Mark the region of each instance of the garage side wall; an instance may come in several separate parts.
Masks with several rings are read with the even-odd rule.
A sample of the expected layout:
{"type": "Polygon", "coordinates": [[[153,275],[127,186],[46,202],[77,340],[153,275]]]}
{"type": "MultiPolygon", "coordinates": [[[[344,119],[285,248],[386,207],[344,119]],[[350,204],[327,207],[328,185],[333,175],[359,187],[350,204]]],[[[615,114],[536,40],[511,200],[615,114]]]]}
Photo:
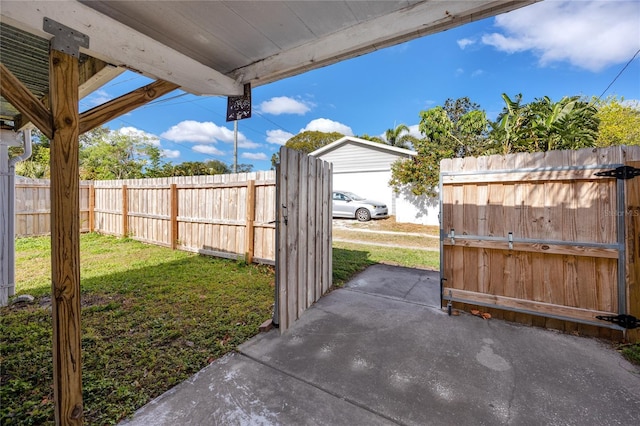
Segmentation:
{"type": "Polygon", "coordinates": [[[615,323],[598,320],[596,316],[639,315],[638,308],[629,305],[629,277],[626,272],[629,255],[638,257],[637,250],[628,250],[625,236],[626,216],[624,183],[612,177],[597,176],[596,173],[613,169],[640,157],[640,147],[613,147],[604,149],[594,149],[445,160],[441,163],[442,224],[441,228],[443,295],[443,306],[452,301],[460,308],[487,311],[494,317],[567,331],[579,331],[586,334],[609,336],[622,330],[615,323]]]}

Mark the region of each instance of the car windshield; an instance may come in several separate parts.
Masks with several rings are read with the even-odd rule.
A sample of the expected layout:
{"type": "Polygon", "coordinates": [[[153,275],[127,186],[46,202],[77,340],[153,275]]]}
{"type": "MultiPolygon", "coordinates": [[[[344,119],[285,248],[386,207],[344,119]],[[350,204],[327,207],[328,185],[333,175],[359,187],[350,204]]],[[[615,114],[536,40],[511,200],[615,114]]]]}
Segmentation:
{"type": "Polygon", "coordinates": [[[361,201],[365,199],[366,198],[361,197],[356,194],[349,192],[343,192],[344,195],[348,197],[352,200],[357,201],[361,201]]]}

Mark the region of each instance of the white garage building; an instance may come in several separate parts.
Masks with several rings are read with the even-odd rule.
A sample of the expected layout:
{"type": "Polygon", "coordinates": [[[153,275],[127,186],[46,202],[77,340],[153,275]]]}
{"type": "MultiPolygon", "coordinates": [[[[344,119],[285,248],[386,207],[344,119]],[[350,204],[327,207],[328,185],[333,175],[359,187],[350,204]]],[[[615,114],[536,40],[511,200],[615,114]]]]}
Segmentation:
{"type": "Polygon", "coordinates": [[[411,158],[417,154],[413,151],[349,136],[346,136],[309,154],[333,164],[333,189],[352,192],[364,197],[384,202],[389,207],[389,214],[395,216],[397,222],[414,223],[428,225],[439,225],[438,217],[439,209],[438,200],[424,197],[416,197],[409,193],[396,193],[389,184],[391,177],[391,166],[396,160],[411,158]]]}

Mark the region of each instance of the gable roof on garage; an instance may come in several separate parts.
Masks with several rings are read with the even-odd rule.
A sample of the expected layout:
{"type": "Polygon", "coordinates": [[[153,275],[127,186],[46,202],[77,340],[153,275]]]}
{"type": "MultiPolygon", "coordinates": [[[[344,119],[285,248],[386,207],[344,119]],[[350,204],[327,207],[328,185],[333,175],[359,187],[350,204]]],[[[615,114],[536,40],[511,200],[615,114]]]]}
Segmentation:
{"type": "Polygon", "coordinates": [[[392,163],[400,159],[413,158],[417,153],[407,149],[396,147],[351,136],[345,136],[310,153],[311,155],[332,163],[334,173],[374,171],[390,171],[392,163]]]}

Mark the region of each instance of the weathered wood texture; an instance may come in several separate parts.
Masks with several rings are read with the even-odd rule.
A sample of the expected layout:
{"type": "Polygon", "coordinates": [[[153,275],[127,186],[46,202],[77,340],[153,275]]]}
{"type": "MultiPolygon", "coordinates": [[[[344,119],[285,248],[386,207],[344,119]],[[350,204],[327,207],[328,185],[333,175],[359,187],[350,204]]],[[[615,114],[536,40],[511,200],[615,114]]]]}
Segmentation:
{"type": "MultiPolygon", "coordinates": [[[[629,257],[635,246],[625,249],[618,236],[619,215],[624,215],[627,228],[638,218],[618,210],[618,180],[611,178],[594,176],[597,171],[608,170],[634,159],[640,159],[640,147],[612,147],[604,149],[594,149],[445,160],[441,162],[442,197],[441,228],[443,252],[441,270],[444,279],[443,304],[451,295],[454,300],[467,302],[456,305],[465,309],[481,307],[496,317],[551,328],[609,337],[621,334],[594,317],[598,315],[616,315],[623,312],[618,305],[618,258],[627,255],[627,312],[635,310],[629,304],[638,304],[636,277],[633,272],[638,266],[629,257]]],[[[627,191],[627,209],[640,209],[635,192],[627,191]]],[[[632,235],[628,231],[627,246],[632,235]]]]}
{"type": "MultiPolygon", "coordinates": [[[[80,186],[81,231],[127,237],[148,243],[194,252],[228,258],[250,257],[253,262],[275,264],[275,171],[225,175],[84,182],[80,186]]],[[[48,180],[42,180],[35,182],[21,182],[16,185],[16,236],[47,235],[50,231],[50,205],[48,180]]]]}
{"type": "Polygon", "coordinates": [[[53,348],[54,413],[57,425],[81,425],[83,421],[82,380],[81,372],[80,287],[79,239],[80,235],[79,200],[79,138],[78,97],[78,60],[73,56],[51,49],[49,65],[51,109],[53,136],[51,143],[51,238],[53,242],[51,249],[53,348]]]}
{"type": "Polygon", "coordinates": [[[331,164],[284,147],[280,151],[280,164],[277,171],[277,179],[279,188],[277,205],[278,211],[278,246],[276,264],[277,311],[275,321],[283,332],[329,289],[332,283],[332,211],[329,202],[331,198],[332,184],[331,164]]]}

